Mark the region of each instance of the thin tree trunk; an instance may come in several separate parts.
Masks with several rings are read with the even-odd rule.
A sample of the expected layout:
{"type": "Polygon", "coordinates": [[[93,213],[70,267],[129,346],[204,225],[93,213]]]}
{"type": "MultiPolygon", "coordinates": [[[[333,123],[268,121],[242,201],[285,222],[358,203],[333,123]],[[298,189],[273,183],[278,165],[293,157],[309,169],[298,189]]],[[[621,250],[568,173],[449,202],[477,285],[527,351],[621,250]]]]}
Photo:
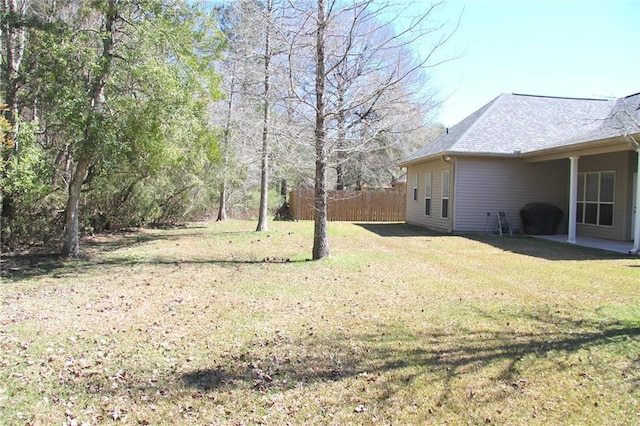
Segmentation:
{"type": "Polygon", "coordinates": [[[7,103],[7,113],[4,115],[15,130],[18,114],[18,107],[17,96],[19,84],[19,73],[24,53],[26,36],[23,20],[28,8],[28,0],[19,1],[15,0],[2,0],[2,13],[4,17],[0,31],[0,44],[4,58],[1,71],[2,73],[2,85],[5,92],[3,101],[7,103]]]}
{"type": "Polygon", "coordinates": [[[220,189],[220,196],[218,213],[216,221],[218,222],[227,220],[227,191],[226,184],[223,182],[220,189]]]}
{"type": "Polygon", "coordinates": [[[269,163],[268,158],[269,154],[268,145],[268,136],[269,132],[268,128],[269,112],[269,102],[265,100],[265,107],[262,140],[261,178],[259,216],[256,231],[267,231],[268,229],[267,221],[268,199],[268,180],[269,178],[268,173],[269,163]]]}
{"type": "Polygon", "coordinates": [[[269,127],[270,105],[269,97],[270,95],[270,65],[271,57],[270,38],[271,24],[272,0],[268,0],[266,5],[267,17],[265,36],[264,77],[264,99],[263,104],[264,108],[263,117],[262,146],[261,173],[261,184],[260,199],[259,216],[256,231],[266,231],[268,228],[267,221],[268,199],[268,182],[269,176],[268,172],[269,164],[269,127]]]}
{"type": "MultiPolygon", "coordinates": [[[[336,185],[336,190],[346,190],[346,168],[347,156],[345,152],[346,142],[346,130],[345,132],[346,121],[345,110],[339,109],[337,116],[337,138],[338,138],[336,147],[337,149],[336,153],[337,159],[336,172],[337,176],[336,185]]],[[[343,101],[341,97],[339,102],[343,101]]]]}
{"type": "Polygon", "coordinates": [[[315,84],[316,98],[315,143],[316,160],[315,165],[315,182],[314,193],[315,199],[314,222],[314,241],[312,255],[312,260],[319,260],[329,256],[329,250],[327,220],[327,198],[326,175],[327,169],[326,146],[325,111],[325,59],[324,44],[326,20],[325,13],[325,0],[318,0],[318,19],[316,37],[316,80],[315,84]]]}
{"type": "Polygon", "coordinates": [[[220,195],[218,213],[216,220],[218,222],[227,220],[227,208],[228,190],[226,180],[226,175],[228,172],[228,150],[229,150],[231,126],[233,112],[236,77],[237,59],[234,59],[232,69],[230,86],[227,107],[226,121],[225,125],[222,148],[223,156],[223,171],[222,182],[220,186],[220,195]]]}
{"type": "Polygon", "coordinates": [[[359,164],[356,165],[357,170],[356,171],[355,186],[355,190],[359,191],[362,190],[363,180],[362,175],[362,171],[359,164]]]}
{"type": "Polygon", "coordinates": [[[347,156],[345,151],[346,145],[346,113],[344,105],[345,105],[345,86],[342,73],[338,73],[336,90],[338,95],[338,110],[336,116],[337,124],[336,122],[337,132],[336,155],[337,164],[336,167],[336,190],[346,190],[346,166],[347,156]]]}

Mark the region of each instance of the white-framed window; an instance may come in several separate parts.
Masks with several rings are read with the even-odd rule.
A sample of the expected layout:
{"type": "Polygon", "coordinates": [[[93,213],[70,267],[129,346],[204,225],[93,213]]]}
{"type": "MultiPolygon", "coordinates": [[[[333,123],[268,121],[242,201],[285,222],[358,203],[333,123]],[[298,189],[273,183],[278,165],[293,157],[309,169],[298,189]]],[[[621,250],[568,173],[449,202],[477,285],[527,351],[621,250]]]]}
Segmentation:
{"type": "Polygon", "coordinates": [[[413,200],[416,201],[418,200],[418,184],[419,176],[417,173],[415,176],[414,174],[413,185],[413,200]]]}
{"type": "Polygon", "coordinates": [[[578,173],[578,187],[576,217],[576,223],[600,226],[613,227],[614,198],[615,184],[615,171],[605,171],[601,172],[592,172],[578,173]]]}
{"type": "Polygon", "coordinates": [[[450,185],[450,171],[445,169],[442,173],[442,197],[441,218],[448,218],[449,207],[450,185]]]}
{"type": "Polygon", "coordinates": [[[425,174],[425,216],[430,216],[431,214],[431,209],[432,187],[432,174],[433,173],[429,172],[425,174]]]}

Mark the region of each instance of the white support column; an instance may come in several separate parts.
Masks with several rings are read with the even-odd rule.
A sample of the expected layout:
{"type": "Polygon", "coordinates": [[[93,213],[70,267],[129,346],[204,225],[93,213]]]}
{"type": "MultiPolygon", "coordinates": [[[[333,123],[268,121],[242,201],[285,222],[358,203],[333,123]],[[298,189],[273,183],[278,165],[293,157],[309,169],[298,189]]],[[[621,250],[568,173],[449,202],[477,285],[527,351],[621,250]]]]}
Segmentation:
{"type": "Polygon", "coordinates": [[[640,204],[640,184],[640,148],[637,148],[638,158],[637,170],[636,177],[636,191],[635,196],[636,206],[634,206],[635,210],[635,228],[633,231],[634,241],[633,248],[628,252],[631,254],[638,254],[640,251],[640,204]]]}
{"type": "Polygon", "coordinates": [[[577,202],[578,180],[578,161],[579,157],[570,157],[570,184],[569,193],[568,224],[568,243],[575,244],[576,242],[576,216],[577,202]]]}

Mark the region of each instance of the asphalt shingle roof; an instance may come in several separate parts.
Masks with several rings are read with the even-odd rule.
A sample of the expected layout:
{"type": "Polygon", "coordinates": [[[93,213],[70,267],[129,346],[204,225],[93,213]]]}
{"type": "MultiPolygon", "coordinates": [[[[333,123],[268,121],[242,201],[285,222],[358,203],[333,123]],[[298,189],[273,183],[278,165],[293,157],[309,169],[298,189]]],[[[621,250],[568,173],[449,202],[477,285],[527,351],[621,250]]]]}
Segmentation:
{"type": "Polygon", "coordinates": [[[402,161],[401,165],[421,159],[444,154],[517,155],[549,148],[602,139],[622,135],[622,129],[636,129],[632,133],[640,132],[637,124],[640,120],[640,94],[616,100],[564,98],[515,94],[502,94],[448,130],[446,134],[431,142],[402,161]]]}
{"type": "Polygon", "coordinates": [[[632,134],[640,132],[640,93],[616,100],[607,117],[599,123],[598,127],[573,139],[569,139],[565,142],[577,143],[604,139],[632,134]]]}

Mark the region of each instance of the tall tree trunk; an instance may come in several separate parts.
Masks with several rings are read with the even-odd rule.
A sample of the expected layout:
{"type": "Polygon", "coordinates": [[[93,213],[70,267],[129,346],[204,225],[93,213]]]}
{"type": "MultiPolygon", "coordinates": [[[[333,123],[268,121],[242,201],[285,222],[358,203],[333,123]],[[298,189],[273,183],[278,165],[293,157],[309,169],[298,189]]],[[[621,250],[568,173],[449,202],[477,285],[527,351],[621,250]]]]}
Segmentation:
{"type": "Polygon", "coordinates": [[[256,231],[266,231],[268,228],[267,221],[268,199],[268,182],[269,176],[268,172],[269,166],[269,139],[270,93],[270,70],[271,52],[270,41],[272,4],[272,0],[267,0],[266,6],[267,18],[265,34],[264,69],[264,99],[263,104],[264,108],[263,119],[262,144],[261,173],[261,184],[260,199],[259,216],[256,231]]]}
{"type": "Polygon", "coordinates": [[[327,192],[326,181],[327,163],[325,117],[326,108],[324,96],[325,92],[325,33],[326,21],[325,0],[318,0],[318,10],[316,40],[316,80],[315,84],[316,104],[315,135],[315,180],[314,193],[315,199],[314,222],[314,241],[312,255],[312,260],[319,260],[329,256],[329,248],[327,222],[327,192]]]}

